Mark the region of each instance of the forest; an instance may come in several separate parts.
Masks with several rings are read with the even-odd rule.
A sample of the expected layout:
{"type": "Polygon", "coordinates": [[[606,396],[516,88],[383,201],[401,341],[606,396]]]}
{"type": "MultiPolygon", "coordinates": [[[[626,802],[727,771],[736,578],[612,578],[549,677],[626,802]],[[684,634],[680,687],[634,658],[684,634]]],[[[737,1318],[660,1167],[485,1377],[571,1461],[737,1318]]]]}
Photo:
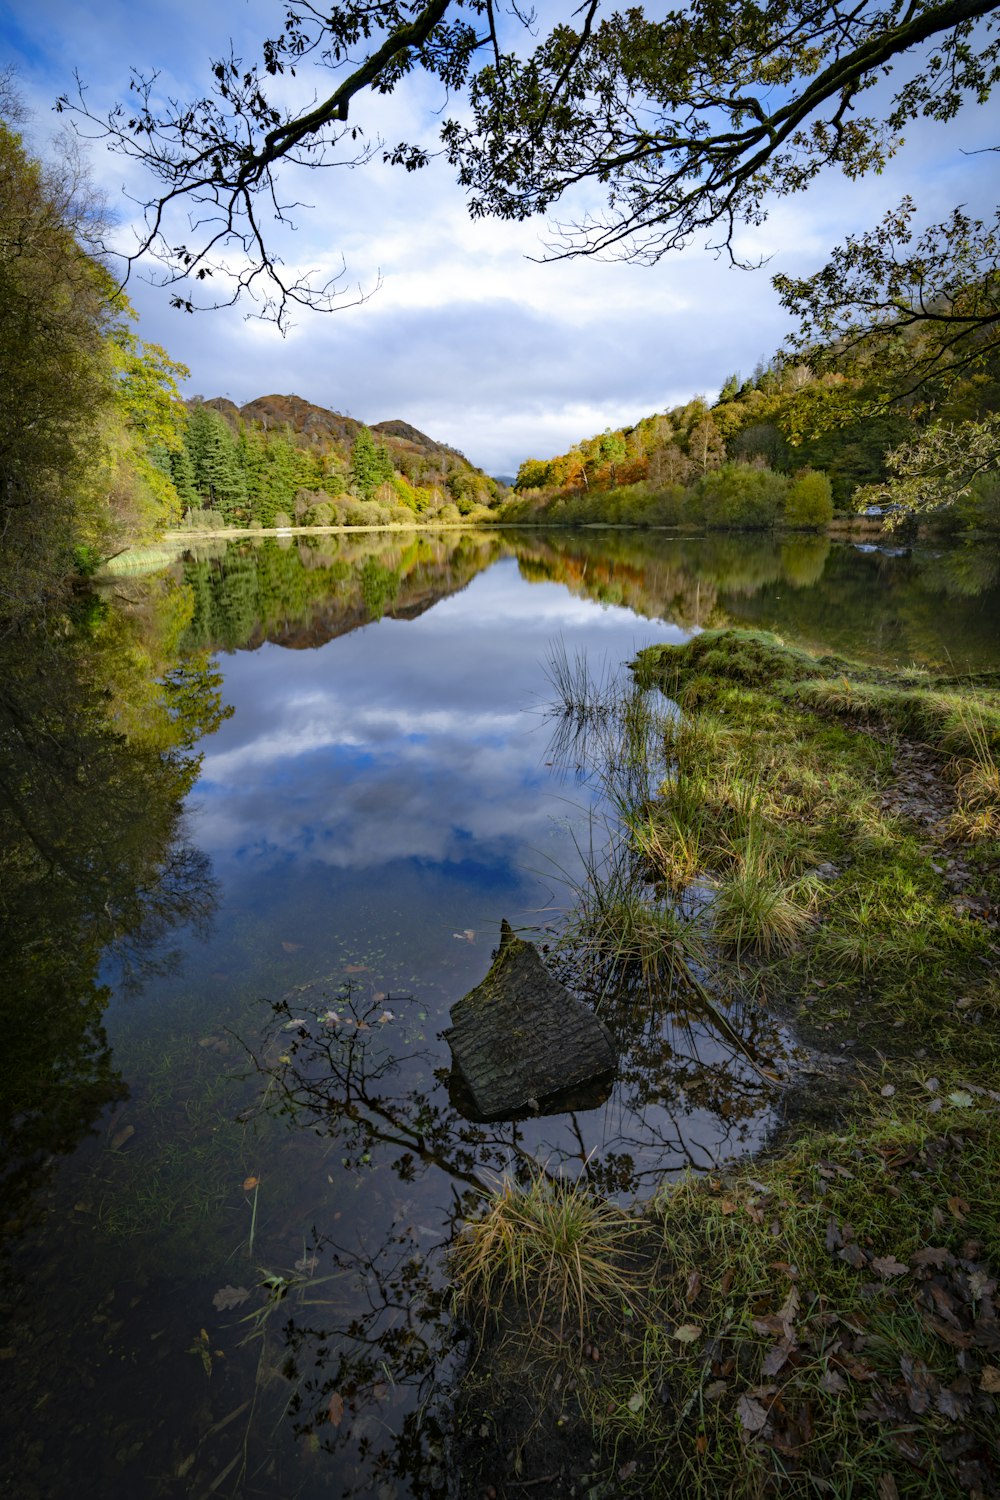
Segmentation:
{"type": "Polygon", "coordinates": [[[927,492],[916,495],[906,483],[905,466],[910,447],[945,427],[957,444],[1000,410],[1000,365],[994,348],[972,370],[956,371],[938,391],[904,399],[873,367],[862,368],[836,348],[822,352],[817,373],[786,350],[759,364],[748,380],[731,374],[712,405],[700,397],[667,412],[644,417],[630,427],[608,429],[547,460],[526,459],[520,467],[503,519],[568,524],[600,521],[619,524],[750,530],[824,528],[835,516],[871,510],[891,521],[921,514],[943,532],[1000,530],[1000,480],[995,467],[960,475],[941,464],[927,492]]]}
{"type": "Polygon", "coordinates": [[[190,401],[180,421],[181,444],[167,460],[187,527],[237,526],[271,529],[295,526],[371,526],[455,523],[460,518],[487,518],[498,501],[499,486],[455,451],[433,441],[403,421],[380,423],[371,429],[352,418],[324,410],[298,397],[261,397],[239,409],[226,400],[190,401]]]}

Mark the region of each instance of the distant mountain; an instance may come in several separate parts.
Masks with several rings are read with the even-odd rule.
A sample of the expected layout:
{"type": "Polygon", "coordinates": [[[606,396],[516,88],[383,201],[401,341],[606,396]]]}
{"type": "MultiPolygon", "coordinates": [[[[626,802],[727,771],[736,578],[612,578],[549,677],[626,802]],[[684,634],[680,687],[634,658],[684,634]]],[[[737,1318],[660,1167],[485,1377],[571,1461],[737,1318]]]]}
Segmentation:
{"type": "Polygon", "coordinates": [[[474,466],[457,450],[435,440],[403,420],[395,419],[368,424],[341,413],[324,408],[299,396],[271,394],[257,397],[240,407],[227,398],[217,396],[204,402],[234,423],[238,419],[259,424],[265,428],[286,428],[315,445],[324,447],[331,443],[352,443],[361,427],[370,424],[370,430],[380,438],[391,453],[458,460],[459,465],[475,470],[474,466]]]}
{"type": "Polygon", "coordinates": [[[187,508],[223,510],[229,521],[270,526],[310,517],[309,525],[356,524],[385,520],[394,507],[420,515],[426,524],[439,514],[447,521],[496,507],[503,494],[495,482],[456,450],[397,418],[368,425],[295,395],[268,394],[238,406],[227,397],[193,398],[188,402],[186,493],[180,497],[187,508]],[[376,499],[385,515],[364,515],[357,506],[376,499]],[[371,433],[369,438],[357,452],[359,437],[371,433]]]}

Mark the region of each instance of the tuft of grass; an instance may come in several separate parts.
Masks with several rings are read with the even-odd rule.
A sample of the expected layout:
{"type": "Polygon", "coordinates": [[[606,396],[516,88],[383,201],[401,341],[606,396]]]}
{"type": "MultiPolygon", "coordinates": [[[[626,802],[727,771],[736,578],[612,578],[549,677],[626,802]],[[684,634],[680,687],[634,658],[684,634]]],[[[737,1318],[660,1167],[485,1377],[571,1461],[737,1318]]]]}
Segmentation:
{"type": "Polygon", "coordinates": [[[460,1305],[471,1319],[497,1318],[509,1297],[526,1310],[534,1327],[555,1326],[561,1338],[569,1326],[575,1325],[582,1343],[585,1326],[596,1317],[632,1309],[639,1288],[626,1263],[638,1222],[614,1205],[594,1196],[585,1183],[554,1180],[538,1171],[524,1187],[506,1178],[490,1197],[482,1217],[467,1224],[451,1249],[451,1268],[460,1305]]]}
{"type": "Polygon", "coordinates": [[[812,915],[808,898],[809,887],[800,881],[789,881],[766,850],[758,844],[739,854],[730,870],[716,879],[711,912],[714,935],[718,941],[735,952],[737,958],[746,951],[769,957],[791,953],[812,925],[812,915]]]}
{"type": "Polygon", "coordinates": [[[958,804],[950,821],[948,830],[952,837],[971,842],[1000,838],[1000,766],[993,754],[985,732],[978,724],[978,715],[970,715],[969,739],[974,751],[973,756],[962,757],[953,762],[951,769],[956,785],[958,804]]]}
{"type": "Polygon", "coordinates": [[[692,816],[686,817],[681,807],[670,801],[655,811],[646,808],[632,820],[630,833],[635,849],[655,882],[663,882],[672,893],[681,893],[694,883],[704,870],[710,857],[706,842],[707,820],[700,805],[695,807],[692,816]]]}

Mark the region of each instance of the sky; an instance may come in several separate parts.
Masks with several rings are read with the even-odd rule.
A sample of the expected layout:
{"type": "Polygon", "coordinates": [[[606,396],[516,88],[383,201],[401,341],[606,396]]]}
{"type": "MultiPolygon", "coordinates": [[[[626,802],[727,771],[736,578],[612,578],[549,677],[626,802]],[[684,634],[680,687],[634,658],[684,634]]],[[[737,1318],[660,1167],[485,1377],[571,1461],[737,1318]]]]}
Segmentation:
{"type": "MultiPolygon", "coordinates": [[[[190,315],[171,309],[167,292],[136,275],[128,285],[143,338],[161,344],[191,371],[184,395],[226,396],[241,404],[263,394],[296,394],[369,423],[402,418],[494,474],[512,475],[525,457],[548,457],[605,428],[627,424],[701,394],[713,399],[731,372],[748,373],[777,349],[792,327],[769,282],[772,273],[810,273],[845,234],[871,226],[909,190],[929,222],[960,201],[981,211],[988,204],[996,158],[964,154],[993,144],[987,110],[968,109],[949,125],[911,127],[905,149],[882,176],[853,182],[829,173],[802,196],[777,203],[763,227],[741,234],[739,249],[768,266],[748,273],[695,246],[649,267],[584,259],[542,264],[547,226],[469,219],[462,191],[443,159],[414,174],[380,164],[303,175],[290,186],[303,204],[281,249],[288,261],[344,271],[345,306],[329,315],[301,310],[288,334],[247,315],[247,307],[190,315]]],[[[33,149],[45,155],[62,123],[51,107],[79,73],[95,114],[128,97],[130,68],[159,70],[163,90],[185,100],[207,89],[209,60],[228,53],[255,56],[254,41],[277,30],[280,8],[263,0],[237,0],[225,6],[189,0],[106,0],[99,9],[62,0],[0,0],[0,67],[12,64],[30,116],[23,130],[33,149]]],[[[455,111],[438,87],[422,80],[355,112],[357,120],[393,142],[433,132],[435,120],[455,111]]],[[[127,245],[144,184],[136,168],[94,141],[87,150],[89,164],[127,245]]]]}

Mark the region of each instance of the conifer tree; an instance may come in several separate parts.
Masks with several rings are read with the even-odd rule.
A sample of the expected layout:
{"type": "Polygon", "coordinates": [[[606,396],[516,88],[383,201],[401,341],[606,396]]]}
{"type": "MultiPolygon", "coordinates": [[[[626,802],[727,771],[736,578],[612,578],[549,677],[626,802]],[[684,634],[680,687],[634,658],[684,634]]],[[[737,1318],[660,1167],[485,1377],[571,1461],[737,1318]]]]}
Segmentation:
{"type": "Polygon", "coordinates": [[[394,470],[391,458],[384,445],[376,445],[372,433],[366,426],[362,426],[356,436],[351,458],[351,485],[357,495],[366,500],[371,499],[378,486],[392,478],[394,470]]]}
{"type": "Polygon", "coordinates": [[[182,444],[180,448],[169,455],[170,474],[181,506],[186,511],[199,506],[199,498],[196,487],[194,467],[186,444],[182,444]]]}
{"type": "Polygon", "coordinates": [[[218,413],[204,404],[197,404],[190,415],[185,440],[194,468],[196,489],[209,504],[220,511],[226,520],[238,520],[246,505],[246,488],[237,456],[236,441],[228,425],[218,413]]]}

